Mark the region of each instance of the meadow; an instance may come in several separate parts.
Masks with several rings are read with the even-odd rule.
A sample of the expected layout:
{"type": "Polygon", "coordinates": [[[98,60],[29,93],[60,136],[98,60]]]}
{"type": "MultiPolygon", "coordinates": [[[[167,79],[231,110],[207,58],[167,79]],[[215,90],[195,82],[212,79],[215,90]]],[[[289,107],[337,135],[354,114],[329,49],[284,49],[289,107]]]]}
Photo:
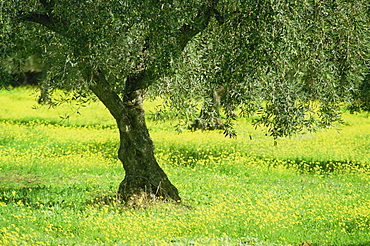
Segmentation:
{"type": "MultiPolygon", "coordinates": [[[[264,128],[255,130],[248,119],[240,119],[236,126],[238,138],[225,138],[221,132],[194,132],[186,131],[180,134],[173,128],[174,122],[155,122],[148,119],[148,126],[156,147],[156,157],[170,179],[177,187],[183,200],[180,205],[160,201],[144,209],[127,208],[113,199],[124,172],[117,157],[118,133],[113,120],[105,108],[96,101],[85,108],[72,103],[53,108],[36,106],[36,95],[32,87],[0,91],[0,245],[264,245],[329,245],[357,246],[370,244],[370,114],[354,114],[344,113],[344,124],[331,129],[279,139],[276,147],[272,138],[265,136],[264,128]]],[[[148,114],[155,108],[155,102],[148,102],[145,107],[148,114]]]]}

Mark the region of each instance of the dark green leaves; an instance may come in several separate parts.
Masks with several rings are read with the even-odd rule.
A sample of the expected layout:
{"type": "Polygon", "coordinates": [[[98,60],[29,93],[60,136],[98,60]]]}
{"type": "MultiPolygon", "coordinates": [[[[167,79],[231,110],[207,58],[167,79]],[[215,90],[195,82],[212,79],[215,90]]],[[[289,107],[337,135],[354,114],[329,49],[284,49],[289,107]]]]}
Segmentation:
{"type": "Polygon", "coordinates": [[[367,100],[363,80],[368,72],[370,41],[369,3],[365,1],[323,0],[287,1],[283,0],[233,1],[226,0],[190,1],[111,1],[105,0],[93,1],[1,0],[1,43],[2,69],[14,68],[14,59],[21,60],[33,55],[39,56],[48,68],[47,79],[50,84],[83,90],[92,82],[84,71],[92,68],[98,71],[104,71],[105,77],[115,92],[122,95],[134,89],[149,89],[151,94],[164,96],[167,106],[175,110],[178,117],[186,126],[196,119],[211,122],[216,118],[221,118],[227,126],[240,113],[244,115],[255,115],[257,123],[268,127],[269,134],[276,138],[304,130],[330,125],[339,119],[337,104],[350,101],[356,96],[356,104],[367,100]],[[18,18],[20,11],[32,14],[47,15],[53,24],[43,25],[36,21],[22,21],[18,18]],[[223,86],[225,90],[217,107],[213,104],[212,93],[223,86]],[[139,77],[145,77],[139,86],[127,84],[139,77]],[[200,118],[201,110],[212,109],[207,115],[212,117],[200,118]]]}

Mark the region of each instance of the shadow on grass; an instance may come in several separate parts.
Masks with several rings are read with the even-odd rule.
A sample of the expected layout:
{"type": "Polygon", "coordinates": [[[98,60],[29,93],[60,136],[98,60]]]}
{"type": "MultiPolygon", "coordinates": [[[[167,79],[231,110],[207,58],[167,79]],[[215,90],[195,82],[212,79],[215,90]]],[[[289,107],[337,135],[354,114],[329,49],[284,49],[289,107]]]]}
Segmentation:
{"type": "Polygon", "coordinates": [[[73,185],[63,187],[40,185],[32,187],[22,187],[16,188],[12,187],[4,188],[0,188],[0,204],[5,203],[6,205],[21,206],[27,206],[33,210],[66,209],[76,211],[83,211],[91,206],[99,208],[108,206],[113,209],[122,209],[124,210],[128,208],[142,209],[159,206],[172,205],[178,208],[189,209],[190,207],[181,203],[180,204],[173,201],[159,198],[148,199],[144,200],[142,204],[135,204],[135,206],[131,206],[118,199],[115,192],[112,190],[97,189],[91,190],[85,187],[80,187],[73,185]]]}
{"type": "Polygon", "coordinates": [[[0,119],[0,123],[9,123],[14,125],[31,126],[50,126],[48,125],[55,126],[81,128],[89,127],[99,129],[116,129],[117,125],[97,124],[70,124],[64,120],[63,119],[53,120],[48,120],[40,118],[34,117],[30,117],[28,118],[15,120],[11,119],[0,119]]]}
{"type": "Polygon", "coordinates": [[[370,246],[370,241],[366,242],[358,244],[350,244],[344,246],[370,246]]]}
{"type": "MultiPolygon", "coordinates": [[[[244,155],[235,148],[225,148],[219,149],[219,146],[207,146],[207,148],[199,148],[199,146],[187,144],[179,145],[171,144],[162,146],[158,144],[155,152],[164,156],[168,161],[170,163],[175,166],[193,167],[201,165],[208,165],[223,159],[228,158],[237,152],[236,159],[244,155]]],[[[271,167],[276,167],[283,164],[285,167],[295,169],[302,173],[329,174],[334,172],[349,171],[357,172],[359,170],[370,171],[370,166],[364,163],[361,163],[357,161],[347,160],[326,160],[304,159],[284,159],[274,158],[266,160],[266,156],[250,156],[247,152],[244,156],[261,160],[271,167]]]]}
{"type": "MultiPolygon", "coordinates": [[[[351,244],[342,244],[338,245],[339,246],[370,246],[370,241],[366,242],[351,244]]],[[[326,245],[329,246],[337,246],[337,245],[326,245]]]]}
{"type": "MultiPolygon", "coordinates": [[[[75,185],[70,185],[63,187],[54,186],[46,185],[36,185],[38,186],[22,187],[16,188],[12,187],[4,188],[0,188],[0,202],[9,205],[9,204],[18,205],[25,205],[33,209],[48,208],[68,208],[73,209],[84,210],[93,198],[97,192],[90,189],[86,187],[79,187],[75,185]]],[[[108,197],[110,196],[106,196],[107,198],[104,200],[106,204],[110,204],[108,197]]]]}
{"type": "Polygon", "coordinates": [[[176,166],[193,167],[197,166],[200,163],[207,164],[210,160],[214,161],[216,159],[225,157],[235,153],[235,149],[221,149],[223,150],[218,149],[218,146],[208,146],[208,148],[200,148],[195,145],[190,146],[188,145],[183,146],[179,145],[161,146],[158,144],[156,151],[157,154],[163,154],[168,159],[169,163],[176,166]]]}
{"type": "MultiPolygon", "coordinates": [[[[294,168],[298,170],[303,173],[312,173],[326,175],[324,174],[329,174],[334,172],[338,172],[345,171],[347,172],[351,170],[356,171],[361,169],[368,170],[370,166],[354,161],[310,161],[298,159],[296,160],[286,160],[285,166],[288,168],[294,168]]],[[[272,162],[271,166],[276,166],[276,162],[272,162]]]]}

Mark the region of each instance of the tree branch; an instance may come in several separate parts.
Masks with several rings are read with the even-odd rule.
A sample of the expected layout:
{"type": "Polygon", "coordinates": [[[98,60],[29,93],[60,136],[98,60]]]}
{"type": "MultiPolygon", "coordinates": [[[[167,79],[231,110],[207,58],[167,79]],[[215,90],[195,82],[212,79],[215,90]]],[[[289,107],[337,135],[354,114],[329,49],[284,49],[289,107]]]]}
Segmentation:
{"type": "Polygon", "coordinates": [[[54,6],[54,1],[52,0],[46,1],[48,0],[39,0],[40,2],[44,7],[47,12],[48,13],[50,14],[51,13],[54,6]]]}
{"type": "Polygon", "coordinates": [[[186,46],[189,41],[197,34],[204,30],[208,25],[211,18],[214,13],[215,5],[217,4],[218,0],[213,0],[210,5],[204,4],[202,5],[198,11],[197,15],[193,20],[192,24],[185,24],[179,29],[177,37],[175,37],[180,48],[180,50],[183,50],[186,46]]]}
{"type": "Polygon", "coordinates": [[[56,29],[55,28],[55,18],[50,17],[50,14],[54,5],[54,4],[53,0],[48,0],[50,1],[44,0],[39,0],[42,5],[43,5],[45,9],[48,14],[42,14],[34,12],[25,13],[24,11],[19,11],[17,17],[18,19],[32,22],[40,24],[52,30],[56,29]]]}
{"type": "Polygon", "coordinates": [[[224,24],[225,22],[225,17],[222,15],[221,14],[216,8],[213,8],[213,13],[216,20],[217,20],[220,25],[224,24]]]}
{"type": "Polygon", "coordinates": [[[36,12],[24,13],[24,11],[20,11],[17,17],[18,19],[22,20],[36,23],[40,24],[53,31],[64,36],[66,36],[67,32],[68,22],[57,17],[51,17],[50,15],[37,13],[36,12]]]}
{"type": "MultiPolygon", "coordinates": [[[[191,24],[184,24],[177,32],[175,38],[178,45],[180,51],[183,51],[189,41],[196,35],[205,29],[208,25],[212,16],[217,15],[216,20],[217,18],[219,22],[222,21],[222,16],[215,8],[219,0],[210,0],[207,4],[203,4],[199,9],[197,14],[193,19],[191,24]]],[[[127,77],[125,90],[126,100],[130,100],[131,95],[135,90],[145,89],[157,79],[158,79],[158,75],[152,72],[150,68],[143,68],[140,72],[131,74],[127,77]]],[[[143,49],[143,54],[150,46],[150,37],[148,37],[145,42],[143,49]]]]}
{"type": "Polygon", "coordinates": [[[117,93],[112,90],[111,86],[108,81],[107,81],[103,72],[92,69],[94,68],[89,67],[88,71],[93,73],[90,79],[88,74],[87,73],[83,73],[84,77],[86,81],[91,80],[95,82],[89,86],[92,91],[107,108],[110,112],[113,117],[117,120],[122,116],[122,111],[124,107],[123,103],[119,96],[118,97],[117,93]]]}
{"type": "Polygon", "coordinates": [[[18,14],[18,19],[26,21],[28,21],[40,24],[49,28],[52,22],[51,18],[47,15],[33,12],[28,13],[24,13],[24,11],[20,11],[18,14]]]}
{"type": "MultiPolygon", "coordinates": [[[[88,66],[81,70],[81,71],[85,80],[94,82],[90,86],[90,88],[95,95],[99,98],[108,109],[115,119],[119,119],[122,114],[123,103],[118,95],[111,87],[108,81],[106,80],[104,72],[93,68],[93,67],[88,66]]],[[[53,1],[41,0],[39,1],[45,8],[48,14],[42,14],[34,12],[26,13],[22,11],[19,12],[17,18],[21,20],[27,21],[40,24],[45,27],[52,31],[66,37],[70,41],[75,41],[77,33],[69,32],[68,28],[69,26],[67,21],[59,17],[53,16],[51,12],[53,7],[53,1]]],[[[81,50],[77,49],[81,46],[79,46],[74,48],[76,54],[81,53],[81,50]]]]}

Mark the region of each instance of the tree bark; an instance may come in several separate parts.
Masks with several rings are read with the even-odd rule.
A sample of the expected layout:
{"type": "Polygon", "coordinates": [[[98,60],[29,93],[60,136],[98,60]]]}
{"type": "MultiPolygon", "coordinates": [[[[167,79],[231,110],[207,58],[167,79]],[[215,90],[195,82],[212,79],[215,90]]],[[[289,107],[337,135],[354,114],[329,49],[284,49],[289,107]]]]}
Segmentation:
{"type": "Polygon", "coordinates": [[[111,88],[101,72],[95,72],[92,79],[96,82],[90,88],[108,109],[116,120],[120,136],[120,144],[118,156],[122,163],[125,171],[125,177],[119,186],[117,197],[125,202],[129,205],[140,205],[141,202],[156,197],[161,197],[174,200],[180,202],[181,200],[176,187],[171,183],[163,170],[157,163],[154,153],[154,145],[147,128],[145,120],[145,113],[142,104],[143,102],[141,89],[134,91],[125,99],[121,99],[111,88]]]}
{"type": "Polygon", "coordinates": [[[135,199],[152,196],[170,198],[176,201],[181,201],[177,189],[172,185],[167,176],[158,164],[154,155],[154,145],[147,129],[144,116],[144,111],[141,104],[126,104],[125,113],[117,120],[120,136],[120,146],[118,154],[119,158],[122,162],[126,173],[124,180],[120,184],[118,192],[118,196],[125,201],[136,203],[135,199]]]}

